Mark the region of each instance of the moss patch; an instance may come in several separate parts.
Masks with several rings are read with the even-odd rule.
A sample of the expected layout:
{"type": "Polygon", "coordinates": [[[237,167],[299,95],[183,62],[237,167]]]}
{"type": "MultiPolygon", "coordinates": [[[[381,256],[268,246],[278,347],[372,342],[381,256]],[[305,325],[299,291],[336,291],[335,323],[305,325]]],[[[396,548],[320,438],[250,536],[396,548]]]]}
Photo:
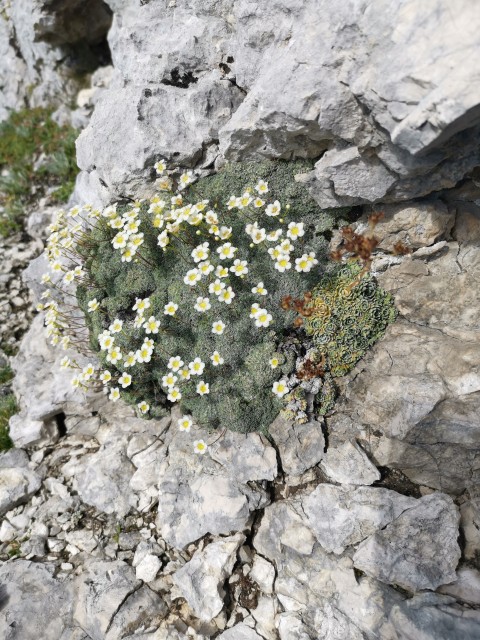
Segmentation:
{"type": "Polygon", "coordinates": [[[54,189],[50,196],[52,202],[66,202],[72,191],[78,170],[76,163],[75,146],[77,131],[68,126],[59,126],[51,118],[51,111],[43,108],[36,108],[12,112],[8,119],[0,124],[0,204],[3,208],[0,218],[0,235],[6,237],[21,230],[26,208],[47,193],[47,189],[54,189]]]}

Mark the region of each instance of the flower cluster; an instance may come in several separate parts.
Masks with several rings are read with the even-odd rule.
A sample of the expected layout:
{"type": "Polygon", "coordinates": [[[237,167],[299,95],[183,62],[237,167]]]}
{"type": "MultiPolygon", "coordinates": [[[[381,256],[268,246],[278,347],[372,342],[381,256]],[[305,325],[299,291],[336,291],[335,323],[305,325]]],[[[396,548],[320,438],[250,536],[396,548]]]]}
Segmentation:
{"type": "MultiPolygon", "coordinates": [[[[140,414],[159,415],[159,407],[180,402],[186,417],[182,428],[186,431],[190,414],[202,425],[218,426],[231,419],[239,430],[264,429],[267,421],[273,419],[292,387],[288,376],[296,366],[280,344],[293,316],[281,310],[279,303],[285,289],[300,293],[318,279],[314,268],[319,264],[314,234],[309,234],[309,221],[294,214],[288,202],[284,207],[275,195],[270,202],[270,181],[262,179],[217,203],[202,196],[191,202],[186,198],[192,188],[200,187],[192,170],[178,175],[168,171],[164,160],[156,164],[158,192],[152,198],[127,204],[114,203],[101,210],[86,205],[59,212],[51,226],[46,252],[52,269],[42,280],[49,286],[40,307],[46,311],[47,332],[53,344],[79,349],[90,333],[90,345],[97,344],[100,365],[80,369],[75,361],[65,360],[64,366],[76,369],[72,382],[77,387],[97,385],[115,402],[122,397],[136,405],[140,414]],[[79,326],[79,319],[55,300],[55,290],[76,298],[85,316],[86,327],[79,326]],[[271,394],[265,407],[253,410],[251,404],[261,393],[271,394]]],[[[197,442],[198,453],[206,450],[197,442]]]]}

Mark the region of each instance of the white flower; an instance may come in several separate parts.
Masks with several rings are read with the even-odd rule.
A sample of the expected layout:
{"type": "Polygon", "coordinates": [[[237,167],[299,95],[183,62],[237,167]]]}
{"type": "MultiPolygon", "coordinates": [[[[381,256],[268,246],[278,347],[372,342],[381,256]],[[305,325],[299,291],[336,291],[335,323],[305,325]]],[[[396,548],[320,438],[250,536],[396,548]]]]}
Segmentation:
{"type": "Polygon", "coordinates": [[[130,351],[126,357],[124,359],[124,367],[126,368],[134,366],[136,364],[137,360],[136,354],[132,351],[130,351]]]}
{"type": "Polygon", "coordinates": [[[218,366],[223,364],[224,362],[224,358],[220,355],[218,351],[214,351],[214,353],[209,357],[212,361],[213,366],[218,366]]]}
{"type": "Polygon", "coordinates": [[[259,244],[265,240],[266,236],[266,230],[263,228],[256,228],[252,230],[251,237],[254,244],[259,244]]]}
{"type": "Polygon", "coordinates": [[[243,260],[236,259],[233,264],[230,268],[230,272],[234,273],[235,275],[240,276],[244,275],[248,273],[247,261],[243,260]]]}
{"type": "Polygon", "coordinates": [[[232,235],[232,227],[222,226],[218,229],[218,235],[220,239],[225,240],[229,239],[232,235]]]}
{"type": "MultiPolygon", "coordinates": [[[[139,226],[141,222],[140,220],[131,220],[125,225],[124,229],[125,231],[128,235],[137,234],[139,226]]],[[[135,246],[135,243],[133,243],[133,246],[135,246]]]]}
{"type": "Polygon", "coordinates": [[[120,392],[117,386],[116,388],[112,388],[109,395],[109,399],[115,402],[116,401],[120,398],[120,392]]]}
{"type": "Polygon", "coordinates": [[[212,283],[210,283],[209,288],[209,293],[212,293],[218,296],[225,288],[226,285],[218,279],[217,279],[212,283]]]}
{"type": "Polygon", "coordinates": [[[210,274],[214,269],[214,267],[208,260],[202,262],[198,264],[198,268],[202,275],[206,276],[210,274]]]}
{"type": "Polygon", "coordinates": [[[298,257],[295,261],[296,266],[295,267],[296,271],[301,272],[309,272],[314,265],[318,264],[318,260],[315,258],[315,254],[312,252],[309,254],[303,254],[299,259],[298,257]]]}
{"type": "Polygon", "coordinates": [[[140,349],[137,350],[135,354],[137,362],[140,363],[147,363],[151,361],[151,357],[153,350],[152,348],[145,344],[143,344],[140,349]]]}
{"type": "Polygon", "coordinates": [[[278,367],[280,363],[280,362],[278,357],[274,356],[269,361],[269,363],[272,369],[274,369],[278,367]]]}
{"type": "Polygon", "coordinates": [[[281,250],[282,251],[287,254],[291,253],[294,249],[294,245],[291,243],[289,239],[286,239],[281,242],[279,246],[281,250]]]}
{"type": "Polygon", "coordinates": [[[143,324],[143,328],[145,329],[146,334],[158,334],[160,325],[160,321],[158,320],[153,316],[152,316],[143,324]]]}
{"type": "Polygon", "coordinates": [[[272,390],[274,394],[281,398],[289,392],[287,385],[285,380],[281,380],[280,381],[276,381],[273,385],[272,390]]]}
{"type": "Polygon", "coordinates": [[[157,238],[157,242],[160,247],[164,248],[169,244],[170,240],[168,234],[169,233],[165,230],[159,234],[157,238]]]}
{"type": "Polygon", "coordinates": [[[136,315],[133,325],[135,326],[133,327],[137,329],[141,327],[142,327],[143,324],[145,320],[143,314],[138,314],[140,315],[136,315]]]}
{"type": "Polygon", "coordinates": [[[144,314],[143,313],[146,309],[150,308],[150,299],[148,298],[143,299],[139,298],[136,298],[136,302],[134,306],[133,305],[133,310],[140,314],[144,314]]]}
{"type": "Polygon", "coordinates": [[[230,286],[222,290],[218,295],[218,300],[224,302],[228,305],[230,305],[232,301],[235,296],[235,294],[231,286],[230,286]]]}
{"type": "Polygon", "coordinates": [[[196,304],[194,305],[194,309],[202,313],[208,311],[211,307],[210,301],[207,297],[203,297],[199,296],[201,297],[197,297],[196,304]]]}
{"type": "Polygon", "coordinates": [[[231,259],[234,257],[235,253],[238,250],[229,242],[227,242],[217,248],[217,253],[218,253],[221,260],[227,259],[231,259]]]}
{"type": "Polygon", "coordinates": [[[116,235],[111,242],[112,242],[114,248],[116,249],[120,249],[125,248],[128,240],[128,237],[126,233],[120,232],[116,234],[116,235]]]}
{"type": "Polygon", "coordinates": [[[192,269],[187,272],[187,273],[184,278],[184,283],[190,286],[194,286],[201,278],[201,274],[198,269],[192,269]]]}
{"type": "Polygon", "coordinates": [[[268,327],[272,320],[272,315],[268,313],[268,311],[264,309],[259,309],[255,317],[255,325],[258,327],[268,327]]]}
{"type": "Polygon", "coordinates": [[[227,204],[228,209],[230,210],[237,207],[237,199],[235,196],[231,196],[228,201],[227,204]]]}
{"type": "Polygon", "coordinates": [[[109,327],[109,331],[113,333],[118,333],[122,331],[123,323],[123,321],[117,318],[113,321],[113,322],[109,327]]]}
{"type": "Polygon", "coordinates": [[[177,387],[171,387],[167,396],[167,399],[171,402],[176,402],[180,400],[182,396],[182,395],[179,388],[177,387]]]}
{"type": "Polygon", "coordinates": [[[290,239],[294,240],[298,238],[303,236],[305,232],[304,229],[304,223],[300,222],[290,222],[288,225],[287,235],[290,239]]]}
{"type": "Polygon", "coordinates": [[[209,210],[205,215],[205,219],[207,223],[211,225],[215,225],[218,224],[218,215],[213,210],[209,210]]]}
{"type": "Polygon", "coordinates": [[[218,265],[215,271],[215,274],[217,278],[224,278],[228,277],[229,274],[228,267],[224,267],[220,265],[218,265]]]}
{"type": "Polygon", "coordinates": [[[149,410],[150,409],[150,405],[146,402],[145,401],[141,401],[141,402],[137,404],[137,406],[142,414],[146,414],[149,410]]]}
{"type": "Polygon", "coordinates": [[[182,367],[184,363],[180,356],[174,356],[169,359],[167,366],[167,367],[173,371],[176,372],[182,367]]]}
{"type": "Polygon", "coordinates": [[[94,365],[90,363],[84,367],[82,371],[83,377],[84,380],[87,381],[94,375],[95,371],[94,365]]]}
{"type": "Polygon", "coordinates": [[[114,344],[114,340],[113,336],[111,336],[109,332],[104,332],[98,336],[98,340],[101,348],[102,350],[106,350],[110,349],[113,345],[114,344]]]}
{"type": "Polygon", "coordinates": [[[142,233],[136,233],[138,234],[131,235],[129,238],[129,246],[134,247],[132,248],[137,249],[143,244],[144,240],[144,234],[142,233]]]}
{"type": "Polygon", "coordinates": [[[124,223],[123,219],[119,216],[117,216],[113,218],[108,223],[110,227],[115,229],[119,229],[123,228],[124,223]]]}
{"type": "Polygon", "coordinates": [[[144,341],[144,345],[151,349],[151,350],[153,353],[154,343],[153,339],[149,338],[145,338],[144,341]]]}
{"type": "Polygon", "coordinates": [[[61,360],[60,365],[60,366],[62,369],[66,369],[70,367],[71,363],[70,357],[66,356],[61,360]]]}
{"type": "Polygon", "coordinates": [[[212,333],[219,335],[222,335],[226,326],[221,320],[217,320],[219,321],[215,321],[212,325],[212,333]]]}
{"type": "Polygon", "coordinates": [[[112,377],[110,371],[106,370],[104,370],[100,376],[100,379],[104,385],[108,383],[111,379],[112,377]]]}
{"type": "Polygon", "coordinates": [[[185,415],[178,419],[177,424],[179,428],[179,430],[187,432],[189,432],[193,423],[192,422],[191,418],[185,415]]]}
{"type": "Polygon", "coordinates": [[[176,376],[171,372],[166,375],[162,377],[162,385],[168,388],[175,386],[176,383],[178,379],[178,377],[176,376]]]}
{"type": "Polygon", "coordinates": [[[197,246],[191,253],[191,255],[196,263],[203,261],[208,259],[210,251],[209,250],[209,242],[205,242],[202,244],[197,246]]]}
{"type": "Polygon", "coordinates": [[[164,314],[166,315],[175,316],[176,312],[178,309],[178,304],[177,304],[173,302],[169,302],[165,305],[164,310],[164,314]]]}
{"type": "Polygon", "coordinates": [[[202,375],[203,372],[205,367],[205,363],[198,357],[188,364],[188,367],[192,375],[202,375]]]}
{"type": "Polygon", "coordinates": [[[209,394],[209,384],[201,380],[196,386],[196,391],[199,395],[203,396],[204,395],[209,394]]]}
{"type": "Polygon", "coordinates": [[[72,283],[75,277],[75,274],[73,270],[72,271],[68,271],[63,278],[65,283],[69,284],[72,283]]]}
{"type": "Polygon", "coordinates": [[[182,380],[186,381],[190,380],[191,374],[188,368],[186,367],[178,370],[178,374],[182,380]]]}
{"type": "Polygon", "coordinates": [[[162,159],[155,164],[154,167],[158,175],[160,175],[164,173],[166,169],[166,161],[163,159],[162,159]]]}
{"type": "Polygon", "coordinates": [[[255,186],[255,190],[260,194],[264,194],[268,192],[268,183],[262,180],[259,180],[255,186]]]}
{"type": "Polygon", "coordinates": [[[291,268],[291,263],[288,255],[282,255],[277,258],[277,259],[275,263],[275,269],[282,273],[291,268]]]}
{"type": "Polygon", "coordinates": [[[205,454],[208,448],[207,444],[202,440],[195,440],[193,444],[194,452],[201,455],[205,454]]]}
{"type": "Polygon", "coordinates": [[[192,170],[190,170],[185,172],[180,176],[179,181],[179,189],[183,189],[193,182],[195,178],[194,174],[192,170]]]}
{"type": "Polygon", "coordinates": [[[250,312],[250,318],[256,318],[257,315],[261,309],[258,303],[254,303],[251,307],[250,312]]]}
{"type": "Polygon", "coordinates": [[[99,308],[99,303],[96,298],[95,298],[88,302],[88,312],[91,313],[95,311],[99,308]]]}
{"type": "Polygon", "coordinates": [[[264,296],[267,295],[268,292],[264,286],[264,282],[259,282],[256,286],[251,289],[252,293],[264,296]]]}
{"type": "Polygon", "coordinates": [[[252,198],[249,192],[247,191],[238,199],[237,204],[238,208],[242,209],[246,207],[252,202],[252,198]]]}
{"type": "Polygon", "coordinates": [[[127,246],[121,253],[121,261],[124,262],[131,262],[134,256],[136,251],[134,247],[127,245],[127,246]]]}
{"type": "Polygon", "coordinates": [[[265,210],[266,215],[270,217],[274,217],[279,215],[281,210],[281,206],[278,200],[275,201],[275,202],[268,205],[267,206],[265,210]]]}
{"type": "Polygon", "coordinates": [[[256,197],[253,202],[255,208],[261,208],[265,203],[266,202],[259,197],[256,197]]]}
{"type": "Polygon", "coordinates": [[[122,355],[121,352],[118,347],[113,346],[109,349],[106,357],[107,361],[111,362],[112,364],[116,364],[118,361],[122,359],[122,355]]]}
{"type": "Polygon", "coordinates": [[[122,387],[123,388],[129,387],[132,381],[132,377],[128,374],[125,372],[123,372],[121,377],[120,377],[118,381],[122,387]]]}
{"type": "Polygon", "coordinates": [[[82,383],[80,377],[78,376],[76,376],[72,378],[71,383],[74,388],[78,388],[80,387],[82,383]]]}

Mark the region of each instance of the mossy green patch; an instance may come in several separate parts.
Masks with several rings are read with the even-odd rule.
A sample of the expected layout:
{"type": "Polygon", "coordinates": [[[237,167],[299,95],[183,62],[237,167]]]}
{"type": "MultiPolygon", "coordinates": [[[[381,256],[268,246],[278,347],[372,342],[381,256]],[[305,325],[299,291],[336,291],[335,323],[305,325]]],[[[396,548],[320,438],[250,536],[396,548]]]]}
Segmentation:
{"type": "Polygon", "coordinates": [[[333,378],[343,376],[350,372],[354,366],[385,332],[388,325],[395,320],[397,313],[392,295],[380,288],[370,273],[361,274],[362,268],[357,262],[351,262],[344,265],[338,266],[321,279],[320,283],[313,289],[313,296],[308,308],[313,313],[305,319],[305,328],[307,335],[312,337],[314,346],[318,349],[318,357],[323,359],[326,374],[319,400],[321,414],[331,410],[335,401],[336,393],[333,378]]]}
{"type": "Polygon", "coordinates": [[[14,394],[9,393],[9,394],[0,397],[0,451],[5,451],[13,447],[13,443],[10,439],[8,425],[9,419],[18,412],[18,408],[14,394]]]}
{"type": "Polygon", "coordinates": [[[51,119],[51,110],[43,108],[34,108],[12,112],[9,118],[0,124],[0,204],[3,208],[0,218],[0,234],[4,237],[21,230],[26,208],[45,194],[49,188],[55,189],[51,195],[51,202],[66,202],[72,191],[78,169],[76,164],[75,145],[77,131],[68,126],[60,126],[51,119]]]}
{"type": "MultiPolygon", "coordinates": [[[[346,210],[321,210],[294,176],[311,169],[311,164],[305,161],[292,162],[269,162],[228,165],[217,174],[199,180],[184,192],[184,202],[209,201],[208,208],[220,214],[222,224],[232,227],[231,242],[239,249],[236,258],[248,261],[248,276],[244,278],[229,275],[224,284],[234,286],[235,304],[228,305],[219,302],[208,292],[208,282],[214,279],[213,275],[191,289],[182,281],[187,271],[195,266],[190,255],[193,248],[205,241],[210,241],[215,265],[218,260],[214,238],[207,232],[208,226],[188,227],[164,251],[157,244],[159,230],[152,226],[147,204],[142,204],[140,210],[141,230],[144,234],[141,256],[137,261],[122,262],[120,252],[112,248],[112,240],[116,232],[101,218],[86,242],[77,247],[83,256],[89,282],[77,288],[78,302],[85,314],[90,334],[90,346],[98,352],[102,364],[115,375],[124,371],[121,361],[114,365],[107,361],[105,351],[99,351],[98,336],[117,318],[124,321],[124,330],[114,338],[124,355],[140,348],[146,332],[131,328],[136,314],[132,309],[137,298],[149,297],[151,305],[146,315],[161,319],[161,331],[155,338],[155,351],[148,365],[136,363],[129,371],[134,382],[126,391],[121,390],[122,397],[132,403],[148,401],[153,416],[162,415],[169,404],[161,378],[168,372],[167,364],[170,356],[179,355],[186,364],[197,356],[206,364],[204,374],[181,385],[182,396],[180,403],[182,410],[193,415],[198,424],[211,428],[228,428],[239,432],[265,431],[285,404],[271,392],[273,383],[295,371],[295,358],[283,345],[285,337],[291,335],[295,312],[284,312],[279,305],[285,295],[299,296],[317,283],[328,262],[328,243],[324,233],[344,222],[346,210]],[[277,200],[281,203],[283,219],[304,223],[305,234],[295,242],[295,257],[314,251],[320,264],[308,273],[299,273],[293,267],[281,274],[277,271],[265,245],[254,244],[244,231],[247,223],[269,224],[278,227],[280,222],[257,209],[227,211],[226,203],[232,195],[241,196],[247,188],[253,189],[259,178],[268,181],[268,202],[277,200]],[[271,311],[273,318],[268,328],[258,328],[250,316],[250,309],[255,302],[271,311]],[[203,315],[194,309],[196,296],[210,296],[213,308],[203,315]],[[210,384],[210,394],[201,397],[196,391],[196,384],[202,377],[210,384]],[[164,314],[164,305],[171,300],[180,306],[175,318],[164,314]],[[228,326],[223,335],[212,334],[212,322],[220,319],[228,326]],[[262,281],[269,294],[261,297],[252,292],[252,287],[262,281]],[[213,366],[211,355],[217,350],[225,362],[220,366],[213,366]],[[88,302],[94,298],[100,302],[99,311],[88,313],[88,302]],[[273,356],[279,356],[281,364],[273,369],[268,363],[273,356]]],[[[129,211],[131,204],[117,206],[118,213],[129,211]]]]}

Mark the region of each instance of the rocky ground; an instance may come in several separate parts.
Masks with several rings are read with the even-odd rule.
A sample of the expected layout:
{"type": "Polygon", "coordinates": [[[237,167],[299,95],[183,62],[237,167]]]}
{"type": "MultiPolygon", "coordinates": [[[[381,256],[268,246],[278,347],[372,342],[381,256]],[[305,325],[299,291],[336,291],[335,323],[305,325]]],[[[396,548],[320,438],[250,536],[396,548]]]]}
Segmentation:
{"type": "Polygon", "coordinates": [[[0,319],[4,344],[14,346],[23,330],[29,328],[12,363],[20,412],[9,425],[16,448],[0,455],[0,630],[8,640],[119,640],[317,640],[476,640],[480,638],[480,322],[480,177],[477,73],[479,18],[471,2],[360,0],[345,2],[280,0],[270,3],[224,0],[88,0],[89,13],[80,12],[78,0],[58,4],[43,0],[1,2],[0,71],[6,79],[0,98],[0,117],[19,105],[74,103],[60,106],[55,116],[85,128],[77,143],[80,172],[72,202],[102,206],[121,196],[144,197],[151,188],[153,163],[162,157],[206,171],[232,160],[307,157],[317,160],[313,171],[299,178],[322,206],[365,205],[365,217],[356,224],[361,231],[371,210],[386,212],[376,230],[382,239],[372,267],[382,287],[393,292],[400,317],[342,384],[342,394],[334,413],[323,421],[296,426],[278,418],[270,429],[272,439],[228,433],[218,439],[195,427],[189,435],[178,430],[176,413],[160,421],[138,419],[127,406],[74,390],[58,362],[66,354],[47,345],[41,315],[34,317],[21,275],[38,299],[45,260],[37,256],[49,214],[40,209],[30,221],[29,232],[1,246],[0,319]],[[201,436],[211,445],[205,456],[194,455],[191,442],[201,436]],[[392,255],[398,240],[414,249],[410,255],[392,255]]]}
{"type": "MultiPolygon", "coordinates": [[[[5,587],[0,627],[7,638],[37,638],[39,619],[49,638],[100,640],[106,638],[264,640],[304,640],[320,638],[444,639],[480,637],[480,518],[478,492],[480,357],[478,316],[480,301],[475,283],[480,265],[480,212],[470,201],[473,191],[463,188],[442,199],[385,207],[386,219],[376,227],[383,242],[372,267],[383,286],[394,292],[401,316],[345,382],[344,394],[334,414],[323,423],[293,425],[278,418],[271,427],[272,444],[259,435],[224,434],[203,457],[193,454],[191,440],[201,437],[211,443],[215,438],[197,427],[190,435],[177,430],[176,413],[160,421],[138,419],[126,405],[107,403],[103,394],[86,398],[71,388],[57,361],[64,355],[46,344],[40,315],[35,319],[12,364],[16,374],[14,386],[23,411],[11,421],[11,436],[18,447],[0,456],[1,559],[0,580],[5,587]],[[400,239],[408,239],[416,249],[411,255],[397,258],[386,252],[400,239]]],[[[28,274],[39,272],[34,262],[28,274]]]]}

